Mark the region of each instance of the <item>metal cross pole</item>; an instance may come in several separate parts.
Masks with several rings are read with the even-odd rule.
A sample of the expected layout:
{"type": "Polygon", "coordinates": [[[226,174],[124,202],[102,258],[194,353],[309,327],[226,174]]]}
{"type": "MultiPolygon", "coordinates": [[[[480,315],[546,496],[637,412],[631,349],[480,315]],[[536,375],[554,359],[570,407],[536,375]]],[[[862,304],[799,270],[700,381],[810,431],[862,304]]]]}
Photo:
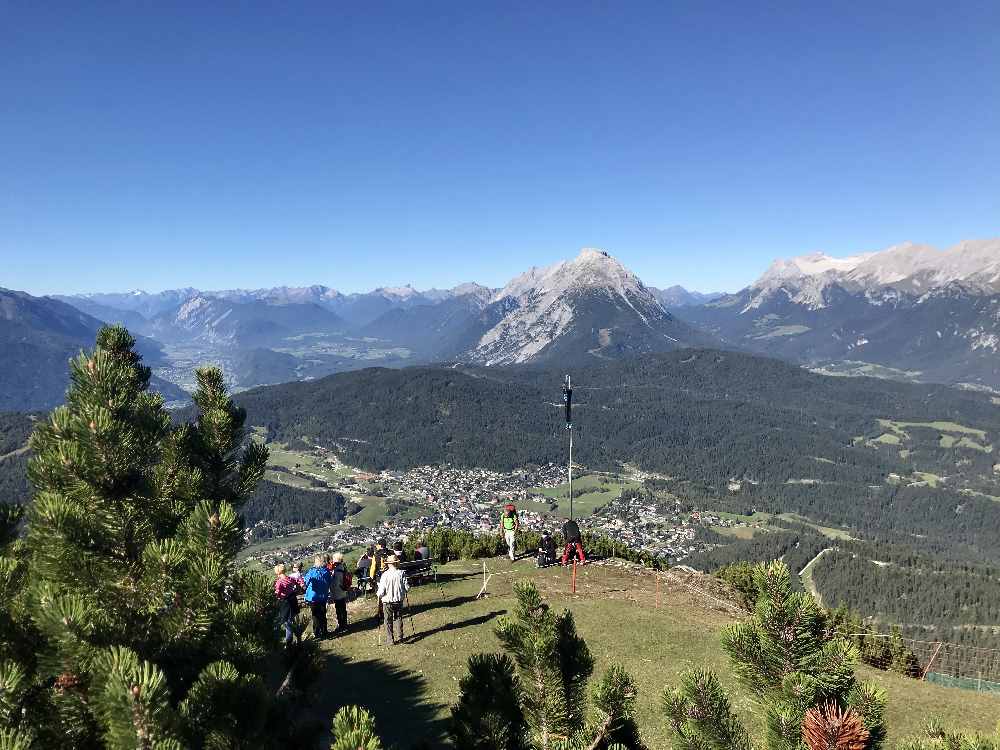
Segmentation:
{"type": "Polygon", "coordinates": [[[574,506],[572,472],[572,459],[573,439],[571,410],[572,406],[572,389],[570,376],[566,374],[563,389],[563,398],[565,406],[566,428],[569,434],[569,454],[568,473],[569,487],[570,509],[570,520],[574,520],[574,506]]]}

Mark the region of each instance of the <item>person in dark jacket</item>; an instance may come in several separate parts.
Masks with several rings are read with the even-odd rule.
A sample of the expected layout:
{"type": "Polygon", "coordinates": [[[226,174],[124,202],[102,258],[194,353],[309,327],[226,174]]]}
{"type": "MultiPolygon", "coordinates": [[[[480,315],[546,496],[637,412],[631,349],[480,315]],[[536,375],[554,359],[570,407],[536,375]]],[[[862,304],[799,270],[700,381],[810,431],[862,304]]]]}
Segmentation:
{"type": "Polygon", "coordinates": [[[567,520],[562,527],[562,531],[565,541],[565,545],[561,562],[563,566],[567,565],[572,552],[575,550],[578,559],[581,564],[586,562],[586,557],[583,549],[581,532],[577,523],[573,520],[567,520]]]}
{"type": "Polygon", "coordinates": [[[401,539],[394,544],[394,548],[392,554],[397,558],[398,562],[407,562],[407,556],[404,549],[404,543],[401,539]]]}
{"type": "Polygon", "coordinates": [[[545,531],[542,535],[539,545],[538,551],[537,564],[539,568],[554,564],[556,561],[556,552],[555,541],[549,532],[545,531]]]}
{"type": "Polygon", "coordinates": [[[311,611],[314,637],[319,638],[324,638],[328,637],[326,610],[332,582],[332,575],[326,566],[326,562],[322,556],[315,556],[314,565],[305,575],[303,581],[305,588],[305,600],[310,606],[311,611]]]}
{"type": "Polygon", "coordinates": [[[337,622],[337,626],[333,634],[334,636],[342,634],[347,630],[347,604],[348,592],[345,582],[346,567],[343,561],[343,553],[337,552],[332,555],[331,562],[333,566],[331,572],[332,578],[329,598],[333,600],[337,622]]]}
{"type": "Polygon", "coordinates": [[[369,584],[369,573],[374,551],[373,547],[369,546],[358,560],[355,572],[355,576],[358,586],[361,591],[366,591],[369,584]]]}

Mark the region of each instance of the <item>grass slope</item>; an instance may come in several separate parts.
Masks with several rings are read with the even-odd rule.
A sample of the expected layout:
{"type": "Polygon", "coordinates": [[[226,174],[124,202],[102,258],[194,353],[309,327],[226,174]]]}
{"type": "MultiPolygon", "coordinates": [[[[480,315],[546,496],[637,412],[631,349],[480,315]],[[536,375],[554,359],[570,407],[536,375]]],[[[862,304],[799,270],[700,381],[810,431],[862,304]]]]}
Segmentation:
{"type": "MultiPolygon", "coordinates": [[[[407,644],[393,648],[377,645],[373,601],[355,603],[351,613],[353,632],[324,644],[327,665],[316,709],[325,721],[342,705],[357,703],[373,711],[385,742],[401,750],[424,738],[437,748],[445,739],[450,706],[458,699],[458,682],[465,673],[467,658],[475,652],[500,650],[492,630],[496,617],[512,609],[511,583],[518,577],[533,577],[553,608],[569,607],[598,664],[594,675],[601,675],[612,662],[622,663],[639,683],[638,718],[646,743],[653,748],[669,747],[669,735],[658,705],[664,687],[676,685],[680,671],[699,665],[718,670],[743,717],[751,717],[749,696],[736,689],[728,673],[728,663],[719,643],[719,632],[733,617],[722,606],[682,588],[664,585],[661,606],[657,609],[653,578],[603,566],[581,568],[577,596],[570,595],[569,572],[557,567],[537,572],[528,559],[511,566],[504,560],[489,560],[488,565],[494,572],[486,599],[474,600],[482,583],[481,566],[467,562],[444,566],[441,586],[425,585],[411,591],[414,633],[407,644]]],[[[864,668],[863,677],[875,680],[889,692],[890,743],[916,732],[928,717],[937,717],[949,724],[969,730],[992,730],[1000,710],[1000,699],[920,682],[864,668]]]]}

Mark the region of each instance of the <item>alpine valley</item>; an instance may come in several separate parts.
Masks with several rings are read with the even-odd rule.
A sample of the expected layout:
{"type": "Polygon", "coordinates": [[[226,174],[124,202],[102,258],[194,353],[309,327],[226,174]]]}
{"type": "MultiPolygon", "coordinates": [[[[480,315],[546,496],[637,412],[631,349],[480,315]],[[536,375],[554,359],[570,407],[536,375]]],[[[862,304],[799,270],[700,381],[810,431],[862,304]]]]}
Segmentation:
{"type": "Polygon", "coordinates": [[[208,363],[221,365],[235,390],[318,377],[367,367],[446,363],[480,366],[560,364],[571,367],[690,347],[741,350],[771,356],[831,374],[862,375],[1000,389],[1000,239],[965,241],[947,250],[909,243],[841,259],[818,253],[774,262],[755,283],[734,294],[704,294],[673,286],[660,289],[646,284],[608,252],[587,248],[571,259],[522,272],[498,290],[470,282],[448,289],[417,290],[407,285],[346,294],[324,285],[207,291],[187,288],[158,292],[99,293],[38,298],[22,292],[2,291],[0,333],[13,366],[0,373],[4,409],[48,408],[58,402],[67,383],[59,363],[90,342],[100,322],[122,323],[139,336],[162,391],[174,401],[193,389],[195,367],[208,363]]]}

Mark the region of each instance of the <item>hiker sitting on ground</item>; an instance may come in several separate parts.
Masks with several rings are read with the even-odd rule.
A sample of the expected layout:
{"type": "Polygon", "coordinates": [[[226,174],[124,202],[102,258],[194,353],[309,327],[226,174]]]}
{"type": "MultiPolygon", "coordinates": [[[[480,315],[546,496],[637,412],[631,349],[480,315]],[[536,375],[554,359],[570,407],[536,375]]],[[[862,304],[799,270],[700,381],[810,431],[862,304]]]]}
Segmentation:
{"type": "Polygon", "coordinates": [[[403,640],[402,608],[409,586],[405,575],[398,567],[398,560],[393,554],[386,558],[387,569],[380,578],[377,593],[380,602],[383,606],[385,625],[390,644],[394,645],[403,640]],[[399,621],[399,639],[396,638],[394,625],[395,621],[399,621]]]}
{"type": "Polygon", "coordinates": [[[284,642],[286,646],[291,644],[295,635],[294,628],[294,621],[299,611],[297,595],[301,590],[301,580],[286,574],[286,566],[278,563],[274,568],[276,579],[274,585],[275,594],[279,601],[279,621],[285,632],[284,642]]]}
{"type": "Polygon", "coordinates": [[[565,546],[561,561],[562,565],[566,566],[574,548],[580,563],[586,563],[586,558],[582,544],[582,536],[578,524],[573,520],[569,520],[564,523],[562,530],[565,540],[565,546]]]}
{"type": "Polygon", "coordinates": [[[332,575],[326,567],[324,556],[315,556],[314,565],[305,575],[303,579],[305,586],[305,601],[310,605],[314,637],[319,639],[328,637],[326,613],[326,607],[332,580],[332,575]]]}
{"type": "Polygon", "coordinates": [[[516,557],[515,549],[516,535],[519,530],[519,518],[516,508],[512,502],[507,502],[504,507],[504,510],[501,516],[499,527],[501,537],[505,540],[508,546],[508,554],[512,563],[516,557]]]}
{"type": "Polygon", "coordinates": [[[333,566],[332,573],[331,596],[334,603],[337,622],[333,635],[340,635],[347,630],[347,601],[348,595],[347,572],[342,553],[338,552],[332,555],[332,562],[333,566]]]}
{"type": "Polygon", "coordinates": [[[549,532],[545,531],[542,535],[539,545],[538,551],[537,564],[539,568],[554,564],[556,560],[556,552],[555,541],[549,532]]]}

